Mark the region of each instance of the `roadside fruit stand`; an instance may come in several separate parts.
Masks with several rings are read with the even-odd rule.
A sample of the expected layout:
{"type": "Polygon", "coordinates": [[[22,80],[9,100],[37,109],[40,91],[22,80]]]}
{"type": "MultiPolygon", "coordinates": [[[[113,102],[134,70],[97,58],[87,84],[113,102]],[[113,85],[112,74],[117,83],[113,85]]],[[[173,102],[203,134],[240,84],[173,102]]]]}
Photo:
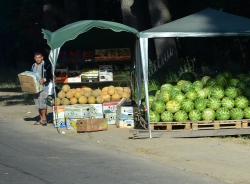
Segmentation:
{"type": "Polygon", "coordinates": [[[51,48],[49,59],[53,67],[54,79],[54,86],[57,85],[58,91],[54,90],[54,97],[52,102],[53,106],[53,122],[55,128],[64,128],[74,130],[78,132],[83,132],[103,130],[107,130],[109,125],[113,124],[118,128],[134,128],[134,108],[131,104],[133,92],[134,66],[135,61],[134,57],[135,53],[135,49],[136,35],[138,31],[130,27],[115,22],[86,20],[73,23],[65,26],[54,32],[43,30],[44,37],[51,48]]]}

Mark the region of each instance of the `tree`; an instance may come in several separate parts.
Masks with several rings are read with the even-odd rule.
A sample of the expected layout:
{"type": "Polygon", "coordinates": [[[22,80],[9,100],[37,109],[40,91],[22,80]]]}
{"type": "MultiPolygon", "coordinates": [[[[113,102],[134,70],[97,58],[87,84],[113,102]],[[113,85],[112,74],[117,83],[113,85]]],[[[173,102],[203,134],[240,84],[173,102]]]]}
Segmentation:
{"type": "MultiPolygon", "coordinates": [[[[156,0],[152,1],[148,0],[148,7],[151,21],[152,27],[156,27],[167,23],[171,21],[171,15],[169,10],[168,1],[166,0],[156,0]]],[[[159,39],[154,39],[155,44],[155,48],[158,60],[159,59],[163,59],[169,50],[172,48],[174,52],[174,54],[168,63],[163,67],[163,71],[167,69],[165,68],[171,66],[171,68],[176,70],[179,68],[176,49],[176,44],[174,38],[157,38],[159,39]]]]}

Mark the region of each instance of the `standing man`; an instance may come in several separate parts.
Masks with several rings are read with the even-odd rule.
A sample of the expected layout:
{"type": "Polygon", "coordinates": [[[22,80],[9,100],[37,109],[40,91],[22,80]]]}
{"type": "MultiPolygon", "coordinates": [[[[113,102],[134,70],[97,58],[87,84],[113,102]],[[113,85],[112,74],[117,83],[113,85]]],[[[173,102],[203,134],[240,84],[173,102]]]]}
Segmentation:
{"type": "Polygon", "coordinates": [[[47,108],[46,99],[48,96],[48,91],[47,87],[49,83],[52,79],[52,71],[51,64],[47,64],[43,59],[43,54],[40,52],[35,52],[34,55],[35,62],[32,66],[31,71],[39,73],[41,77],[40,84],[43,85],[43,90],[40,92],[36,94],[34,94],[34,100],[35,104],[40,116],[40,120],[34,123],[34,125],[41,125],[46,126],[47,124],[47,116],[46,118],[47,112],[47,108]]]}

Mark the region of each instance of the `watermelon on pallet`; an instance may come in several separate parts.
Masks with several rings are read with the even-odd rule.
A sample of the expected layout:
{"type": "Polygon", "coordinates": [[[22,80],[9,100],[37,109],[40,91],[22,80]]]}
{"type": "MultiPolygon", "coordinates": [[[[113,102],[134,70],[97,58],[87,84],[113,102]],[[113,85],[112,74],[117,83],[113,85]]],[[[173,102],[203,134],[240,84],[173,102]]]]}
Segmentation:
{"type": "Polygon", "coordinates": [[[230,110],[231,118],[233,120],[238,120],[243,119],[244,115],[244,111],[242,109],[238,108],[234,108],[230,110]]]}
{"type": "Polygon", "coordinates": [[[202,120],[215,120],[215,111],[213,109],[209,108],[208,108],[203,111],[202,112],[202,120]]]}
{"type": "Polygon", "coordinates": [[[193,101],[198,98],[198,94],[195,90],[191,90],[187,92],[186,95],[187,98],[193,101]]]}
{"type": "Polygon", "coordinates": [[[238,93],[237,88],[233,87],[229,87],[225,89],[225,96],[229,97],[233,99],[237,97],[238,95],[238,93]]]}
{"type": "Polygon", "coordinates": [[[152,110],[157,113],[160,114],[165,111],[165,107],[166,107],[164,102],[160,101],[154,101],[151,105],[152,110]]]}
{"type": "Polygon", "coordinates": [[[178,101],[174,100],[171,100],[166,103],[166,107],[167,111],[172,112],[170,113],[174,113],[180,110],[181,106],[181,105],[178,101]]]}
{"type": "Polygon", "coordinates": [[[149,114],[151,123],[152,122],[159,122],[160,120],[160,115],[157,113],[153,111],[150,111],[149,114]]]}
{"type": "Polygon", "coordinates": [[[174,118],[174,117],[173,113],[172,113],[168,111],[164,111],[161,115],[161,120],[164,122],[173,122],[174,118]]]}
{"type": "Polygon", "coordinates": [[[194,102],[193,101],[189,99],[186,99],[182,101],[181,104],[181,110],[186,111],[184,112],[189,112],[194,109],[194,102]]]}
{"type": "Polygon", "coordinates": [[[216,110],[221,107],[221,103],[220,99],[216,98],[209,98],[207,102],[207,107],[212,109],[215,110],[216,110]]]}
{"type": "Polygon", "coordinates": [[[224,107],[230,110],[231,109],[234,107],[234,100],[233,99],[228,97],[224,97],[221,101],[222,108],[223,107],[224,107]]]}
{"type": "Polygon", "coordinates": [[[219,120],[226,120],[230,119],[230,112],[227,108],[223,107],[220,107],[220,108],[216,110],[216,119],[219,120]]]}
{"type": "Polygon", "coordinates": [[[201,98],[199,98],[195,100],[194,103],[195,109],[200,110],[198,111],[202,111],[206,109],[207,105],[207,99],[201,98]]]}
{"type": "Polygon", "coordinates": [[[185,111],[181,110],[180,110],[174,114],[174,120],[178,122],[184,122],[188,120],[188,115],[185,111]]]}
{"type": "Polygon", "coordinates": [[[223,98],[225,93],[223,88],[221,87],[214,87],[212,91],[211,92],[211,97],[218,98],[219,99],[223,98]]]}
{"type": "Polygon", "coordinates": [[[247,107],[248,107],[249,102],[247,98],[243,96],[237,96],[239,97],[235,98],[235,107],[243,109],[247,107]]]}
{"type": "Polygon", "coordinates": [[[189,112],[189,119],[192,121],[200,121],[202,117],[202,113],[198,110],[195,109],[189,112]]]}

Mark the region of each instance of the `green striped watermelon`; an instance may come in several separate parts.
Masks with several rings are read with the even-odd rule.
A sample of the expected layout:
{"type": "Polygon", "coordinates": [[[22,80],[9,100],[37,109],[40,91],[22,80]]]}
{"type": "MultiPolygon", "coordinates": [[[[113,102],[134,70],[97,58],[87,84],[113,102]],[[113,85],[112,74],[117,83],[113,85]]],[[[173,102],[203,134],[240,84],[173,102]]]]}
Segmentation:
{"type": "Polygon", "coordinates": [[[244,111],[242,109],[238,108],[234,108],[230,110],[231,118],[233,120],[239,120],[243,119],[244,115],[244,111]]]}
{"type": "Polygon", "coordinates": [[[174,117],[173,113],[172,113],[168,111],[164,111],[161,115],[161,120],[164,122],[173,122],[174,118],[174,117]]]}
{"type": "Polygon", "coordinates": [[[192,100],[188,99],[184,99],[181,103],[181,110],[184,110],[185,112],[189,112],[194,109],[194,102],[192,100]]]}
{"type": "Polygon", "coordinates": [[[195,109],[189,112],[189,119],[192,121],[200,121],[202,118],[202,113],[198,110],[195,109]]]}
{"type": "Polygon", "coordinates": [[[166,105],[166,110],[172,113],[174,113],[180,110],[181,106],[181,105],[178,101],[174,100],[171,100],[167,102],[166,105]]]}
{"type": "Polygon", "coordinates": [[[219,120],[226,120],[230,119],[230,112],[227,108],[223,107],[220,107],[220,108],[216,110],[216,119],[219,120]]]}
{"type": "Polygon", "coordinates": [[[247,98],[243,96],[237,96],[239,97],[235,98],[235,107],[243,109],[247,107],[248,107],[249,102],[247,98]]]}
{"type": "Polygon", "coordinates": [[[202,111],[206,109],[207,105],[207,99],[201,98],[199,98],[195,100],[194,103],[195,109],[200,110],[198,111],[202,111]]]}
{"type": "Polygon", "coordinates": [[[216,110],[221,107],[221,103],[220,99],[216,98],[209,98],[207,102],[207,107],[212,109],[215,110],[216,110]]]}
{"type": "Polygon", "coordinates": [[[221,87],[214,87],[212,91],[211,92],[211,97],[220,99],[224,97],[224,89],[221,87]]]}
{"type": "Polygon", "coordinates": [[[233,99],[237,97],[238,96],[237,89],[238,88],[233,87],[229,87],[225,89],[225,94],[228,98],[229,97],[233,99]]]}
{"type": "Polygon", "coordinates": [[[174,114],[174,120],[178,122],[184,122],[188,120],[188,115],[185,111],[181,110],[180,110],[174,114]]]}
{"type": "Polygon", "coordinates": [[[202,112],[202,120],[215,120],[215,111],[212,109],[208,108],[203,111],[202,112]]]}

